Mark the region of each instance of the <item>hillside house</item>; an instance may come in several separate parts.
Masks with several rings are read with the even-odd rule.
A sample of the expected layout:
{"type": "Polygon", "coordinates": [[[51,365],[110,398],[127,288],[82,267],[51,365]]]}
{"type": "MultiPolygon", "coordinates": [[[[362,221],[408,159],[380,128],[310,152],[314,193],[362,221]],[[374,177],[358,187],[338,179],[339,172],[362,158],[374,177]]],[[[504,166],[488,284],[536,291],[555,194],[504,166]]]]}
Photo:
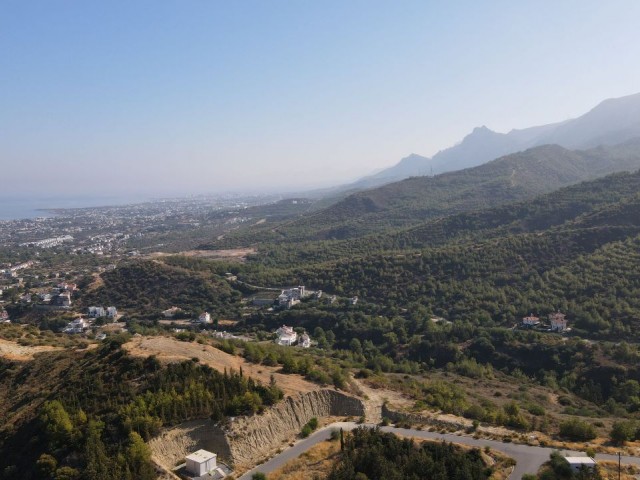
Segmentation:
{"type": "Polygon", "coordinates": [[[106,315],[106,311],[103,307],[92,306],[88,307],[88,313],[87,313],[90,318],[98,318],[105,317],[106,315]]]}
{"type": "Polygon", "coordinates": [[[117,308],[114,306],[109,306],[111,307],[107,307],[106,311],[107,317],[112,319],[116,319],[118,314],[117,308]]]}
{"type": "Polygon", "coordinates": [[[566,316],[559,312],[549,314],[549,318],[551,329],[551,331],[561,332],[567,330],[567,323],[566,316]]]}
{"type": "Polygon", "coordinates": [[[177,314],[182,311],[181,309],[175,306],[172,306],[172,307],[168,309],[163,311],[162,313],[165,318],[172,318],[177,314]]]}
{"type": "Polygon", "coordinates": [[[64,333],[77,334],[82,333],[89,328],[89,324],[82,318],[78,318],[69,323],[63,330],[64,333]]]}
{"type": "Polygon", "coordinates": [[[207,324],[211,324],[212,322],[211,316],[208,312],[204,312],[199,316],[198,321],[198,322],[205,325],[207,324]]]}
{"type": "Polygon", "coordinates": [[[287,326],[283,325],[276,331],[277,337],[276,343],[280,345],[286,346],[290,346],[295,344],[297,340],[297,334],[292,327],[287,326]]]}
{"type": "Polygon", "coordinates": [[[0,322],[4,323],[8,323],[10,322],[8,314],[5,309],[1,309],[0,312],[0,322]]]}
{"type": "Polygon", "coordinates": [[[358,301],[358,297],[356,296],[355,296],[349,299],[349,301],[350,305],[354,306],[356,305],[358,301]]]}
{"type": "Polygon", "coordinates": [[[64,308],[68,308],[71,307],[71,296],[69,292],[65,292],[54,296],[49,304],[52,306],[64,308]]]}
{"type": "Polygon", "coordinates": [[[522,321],[522,325],[526,327],[534,327],[540,324],[540,319],[532,314],[528,316],[523,318],[522,321]]]}
{"type": "Polygon", "coordinates": [[[297,344],[303,348],[309,348],[311,345],[311,340],[308,334],[306,333],[305,333],[300,336],[300,338],[297,344]]]}
{"type": "Polygon", "coordinates": [[[217,469],[217,455],[206,450],[201,449],[189,455],[185,458],[186,462],[186,469],[189,474],[199,478],[217,469]]]}
{"type": "Polygon", "coordinates": [[[305,286],[299,286],[294,288],[283,290],[282,291],[277,300],[278,304],[281,308],[289,309],[293,306],[299,303],[306,295],[305,286]]]}

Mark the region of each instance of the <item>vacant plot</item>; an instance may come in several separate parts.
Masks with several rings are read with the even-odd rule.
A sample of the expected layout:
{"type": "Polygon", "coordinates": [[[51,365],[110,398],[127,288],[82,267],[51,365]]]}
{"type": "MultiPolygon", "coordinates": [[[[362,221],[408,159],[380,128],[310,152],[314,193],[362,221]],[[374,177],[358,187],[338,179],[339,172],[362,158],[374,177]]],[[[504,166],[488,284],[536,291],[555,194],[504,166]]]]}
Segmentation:
{"type": "Polygon", "coordinates": [[[148,258],[157,258],[166,256],[179,255],[190,257],[199,258],[218,259],[231,260],[244,261],[247,256],[255,253],[257,251],[253,248],[240,248],[236,249],[206,250],[192,250],[180,252],[178,254],[161,252],[153,252],[145,256],[148,258]]]}
{"type": "Polygon", "coordinates": [[[0,357],[7,358],[7,359],[23,361],[32,360],[35,354],[48,351],[59,350],[60,348],[49,346],[27,346],[19,345],[18,343],[2,339],[0,339],[0,357]]]}
{"type": "Polygon", "coordinates": [[[192,342],[183,342],[171,337],[137,337],[123,346],[131,355],[142,356],[156,355],[160,361],[182,361],[197,357],[202,363],[206,364],[219,371],[234,369],[238,371],[242,368],[244,374],[265,384],[269,383],[271,375],[273,375],[279,387],[288,395],[300,392],[307,392],[319,389],[317,385],[307,381],[299,375],[287,375],[278,373],[279,368],[253,364],[246,362],[243,358],[226,353],[213,347],[192,342]]]}

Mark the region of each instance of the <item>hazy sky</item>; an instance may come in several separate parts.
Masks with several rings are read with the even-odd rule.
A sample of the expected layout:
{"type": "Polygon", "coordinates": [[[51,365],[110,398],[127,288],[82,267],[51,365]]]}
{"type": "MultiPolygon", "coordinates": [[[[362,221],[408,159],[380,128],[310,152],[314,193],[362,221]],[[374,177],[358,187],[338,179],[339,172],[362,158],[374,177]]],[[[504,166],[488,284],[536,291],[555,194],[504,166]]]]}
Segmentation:
{"type": "Polygon", "coordinates": [[[237,0],[226,1],[2,0],[0,4],[0,183],[3,193],[27,192],[39,195],[65,193],[195,193],[264,188],[291,188],[342,183],[393,163],[412,152],[429,155],[458,141],[475,126],[484,125],[499,131],[553,122],[580,115],[604,99],[640,92],[640,0],[467,1],[237,0]]]}

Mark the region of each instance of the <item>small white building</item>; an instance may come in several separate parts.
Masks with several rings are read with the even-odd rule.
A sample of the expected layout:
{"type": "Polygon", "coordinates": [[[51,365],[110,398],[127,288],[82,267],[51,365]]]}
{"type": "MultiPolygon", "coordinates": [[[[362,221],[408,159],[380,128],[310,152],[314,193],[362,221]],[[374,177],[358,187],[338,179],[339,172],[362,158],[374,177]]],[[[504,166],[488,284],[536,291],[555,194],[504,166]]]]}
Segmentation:
{"type": "Polygon", "coordinates": [[[203,312],[199,317],[198,322],[202,324],[210,324],[212,323],[211,316],[208,312],[203,312]]]}
{"type": "Polygon", "coordinates": [[[575,457],[565,457],[565,459],[569,464],[573,472],[576,473],[583,469],[591,470],[595,470],[597,463],[593,458],[586,456],[579,456],[575,457]]]}
{"type": "Polygon", "coordinates": [[[172,307],[168,309],[163,311],[162,313],[165,318],[173,318],[174,316],[182,311],[181,309],[175,306],[172,306],[172,307]]]}
{"type": "Polygon", "coordinates": [[[355,296],[349,299],[349,301],[350,305],[354,306],[356,305],[358,301],[358,297],[356,296],[355,296]]]}
{"type": "Polygon", "coordinates": [[[89,307],[88,308],[88,316],[92,318],[99,318],[104,317],[106,316],[106,312],[104,308],[105,307],[91,306],[89,307]]]}
{"type": "Polygon", "coordinates": [[[106,309],[106,316],[112,319],[116,319],[118,314],[117,309],[115,306],[111,306],[106,309]]]}
{"type": "Polygon", "coordinates": [[[82,333],[90,326],[83,318],[78,318],[69,323],[63,330],[64,333],[68,333],[75,334],[82,333]]]}
{"type": "Polygon", "coordinates": [[[311,345],[311,340],[308,334],[306,333],[305,333],[300,336],[299,342],[298,340],[298,345],[304,348],[309,348],[311,345]]]}
{"type": "Polygon", "coordinates": [[[292,329],[294,328],[284,325],[276,331],[278,337],[276,341],[277,344],[285,346],[290,346],[295,344],[297,340],[297,333],[292,329]]]}
{"type": "Polygon", "coordinates": [[[540,319],[532,314],[528,316],[523,318],[521,323],[525,326],[532,327],[536,326],[540,324],[540,319]]]}
{"type": "Polygon", "coordinates": [[[567,329],[567,323],[566,316],[560,312],[557,312],[549,314],[549,319],[552,331],[562,332],[567,329]]]}
{"type": "Polygon", "coordinates": [[[208,451],[201,449],[191,454],[186,457],[186,469],[188,473],[194,476],[202,476],[217,468],[217,455],[208,451]]]}

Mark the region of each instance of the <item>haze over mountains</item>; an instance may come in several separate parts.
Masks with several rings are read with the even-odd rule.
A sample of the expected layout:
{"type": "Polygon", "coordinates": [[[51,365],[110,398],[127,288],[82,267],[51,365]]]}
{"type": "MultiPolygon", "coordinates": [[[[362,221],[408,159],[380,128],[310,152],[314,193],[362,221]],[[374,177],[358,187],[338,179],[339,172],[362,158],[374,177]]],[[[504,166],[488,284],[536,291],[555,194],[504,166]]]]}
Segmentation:
{"type": "Polygon", "coordinates": [[[414,176],[420,176],[443,173],[476,166],[505,155],[545,144],[555,144],[571,149],[586,149],[601,145],[613,145],[640,136],[640,93],[619,98],[605,100],[584,115],[568,121],[516,130],[505,133],[494,132],[485,126],[477,127],[459,143],[438,153],[431,158],[411,154],[392,167],[361,179],[349,185],[350,188],[359,189],[370,188],[414,176]]]}
{"type": "Polygon", "coordinates": [[[279,227],[275,230],[289,240],[350,238],[391,228],[403,228],[419,224],[430,219],[478,209],[494,207],[516,201],[520,201],[573,184],[621,171],[634,171],[640,168],[640,139],[633,139],[619,145],[598,147],[585,150],[569,150],[557,145],[543,145],[505,156],[476,167],[444,173],[433,177],[425,176],[410,178],[353,194],[324,209],[279,227]]]}

